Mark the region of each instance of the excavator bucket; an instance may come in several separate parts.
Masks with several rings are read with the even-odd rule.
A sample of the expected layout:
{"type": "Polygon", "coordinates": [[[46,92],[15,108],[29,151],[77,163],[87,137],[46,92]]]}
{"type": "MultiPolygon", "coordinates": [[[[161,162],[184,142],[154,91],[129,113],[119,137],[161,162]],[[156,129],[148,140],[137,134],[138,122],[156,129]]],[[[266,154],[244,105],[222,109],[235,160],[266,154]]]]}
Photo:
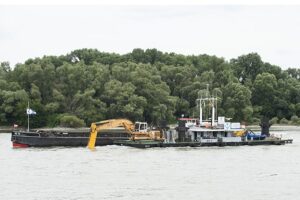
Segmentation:
{"type": "Polygon", "coordinates": [[[96,124],[93,123],[91,126],[91,130],[88,144],[88,148],[93,150],[95,147],[97,135],[97,128],[96,124]]]}

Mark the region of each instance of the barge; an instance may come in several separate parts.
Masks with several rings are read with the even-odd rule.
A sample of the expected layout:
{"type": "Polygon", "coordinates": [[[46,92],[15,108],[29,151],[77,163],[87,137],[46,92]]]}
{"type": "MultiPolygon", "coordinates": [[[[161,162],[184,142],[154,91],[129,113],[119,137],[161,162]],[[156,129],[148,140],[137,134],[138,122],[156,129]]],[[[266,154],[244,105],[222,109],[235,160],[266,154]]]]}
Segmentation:
{"type": "MultiPolygon", "coordinates": [[[[14,147],[40,147],[63,146],[67,146],[74,147],[87,146],[90,134],[89,128],[88,130],[74,131],[67,131],[69,132],[63,131],[46,131],[38,130],[34,132],[22,131],[15,131],[17,130],[12,131],[11,140],[14,147]]],[[[120,128],[115,128],[113,129],[105,130],[97,136],[96,146],[112,145],[115,140],[128,140],[130,136],[124,129],[120,128]]]]}
{"type": "Polygon", "coordinates": [[[128,146],[138,148],[142,148],[163,147],[210,147],[215,146],[215,147],[236,146],[241,146],[246,145],[250,146],[265,145],[284,145],[290,143],[294,142],[293,141],[292,139],[277,139],[273,138],[275,139],[261,140],[242,141],[240,142],[224,142],[220,141],[214,142],[185,142],[167,143],[156,141],[151,141],[147,140],[143,141],[121,140],[118,140],[114,141],[115,146],[116,145],[123,146],[128,146]]]}

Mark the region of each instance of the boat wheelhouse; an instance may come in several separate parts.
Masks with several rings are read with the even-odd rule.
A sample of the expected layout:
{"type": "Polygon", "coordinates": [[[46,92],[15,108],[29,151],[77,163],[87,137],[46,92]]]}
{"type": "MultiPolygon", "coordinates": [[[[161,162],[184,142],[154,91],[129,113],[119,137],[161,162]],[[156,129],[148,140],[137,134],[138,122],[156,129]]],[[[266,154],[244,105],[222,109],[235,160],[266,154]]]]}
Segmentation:
{"type": "Polygon", "coordinates": [[[242,138],[245,132],[245,127],[241,126],[241,124],[237,122],[227,122],[226,120],[231,118],[226,118],[223,116],[217,116],[217,98],[215,97],[208,96],[203,98],[201,97],[197,99],[197,103],[199,108],[199,119],[195,118],[179,118],[178,139],[180,141],[186,141],[206,143],[207,142],[240,142],[246,138],[242,138]],[[182,128],[185,127],[186,129],[182,128]]]}

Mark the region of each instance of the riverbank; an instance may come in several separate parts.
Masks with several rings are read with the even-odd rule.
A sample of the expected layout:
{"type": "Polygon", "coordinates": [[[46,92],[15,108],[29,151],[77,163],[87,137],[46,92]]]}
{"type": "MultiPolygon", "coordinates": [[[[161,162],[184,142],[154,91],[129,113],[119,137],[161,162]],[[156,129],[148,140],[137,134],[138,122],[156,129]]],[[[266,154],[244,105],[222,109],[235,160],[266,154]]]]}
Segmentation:
{"type": "Polygon", "coordinates": [[[0,133],[7,133],[12,131],[14,129],[11,127],[1,126],[0,129],[0,133]]]}
{"type": "MultiPolygon", "coordinates": [[[[273,125],[270,127],[270,131],[281,131],[292,130],[290,131],[296,130],[300,130],[300,126],[292,125],[274,124],[276,125],[273,125]]],[[[260,126],[256,125],[248,125],[250,126],[246,126],[246,128],[252,130],[259,131],[261,130],[260,126]]]]}
{"type": "MultiPolygon", "coordinates": [[[[45,127],[43,128],[39,128],[31,129],[31,131],[43,130],[44,131],[51,131],[66,132],[70,133],[71,132],[89,132],[90,128],[88,127],[75,128],[65,127],[57,127],[51,128],[45,127]]],[[[22,130],[26,131],[28,129],[24,127],[13,128],[11,127],[6,127],[2,126],[4,127],[0,127],[0,133],[9,133],[13,131],[14,130],[22,130]]]]}
{"type": "MultiPolygon", "coordinates": [[[[89,132],[90,128],[88,127],[75,128],[63,127],[57,127],[51,128],[46,127],[42,128],[36,128],[31,130],[35,131],[38,130],[51,131],[70,132],[89,132]]],[[[276,124],[277,125],[273,125],[270,127],[270,131],[277,131],[296,130],[300,130],[300,126],[276,124]]],[[[12,127],[3,126],[1,127],[0,128],[0,133],[9,133],[13,131],[15,129],[12,127]]],[[[250,129],[254,131],[260,131],[260,126],[256,125],[251,125],[246,127],[248,129],[250,129]]],[[[24,127],[18,127],[20,128],[16,128],[16,130],[26,130],[26,128],[24,127]]]]}

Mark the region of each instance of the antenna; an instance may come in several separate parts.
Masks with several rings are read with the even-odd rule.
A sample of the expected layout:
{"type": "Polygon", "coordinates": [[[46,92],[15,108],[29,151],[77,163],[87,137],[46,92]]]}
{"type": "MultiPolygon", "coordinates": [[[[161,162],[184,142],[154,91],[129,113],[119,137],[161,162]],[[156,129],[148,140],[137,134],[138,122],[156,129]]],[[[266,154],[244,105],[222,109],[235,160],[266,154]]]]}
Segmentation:
{"type": "Polygon", "coordinates": [[[215,119],[217,111],[217,99],[212,93],[212,96],[210,96],[209,89],[209,84],[207,84],[206,97],[203,98],[202,95],[199,99],[199,94],[198,92],[198,97],[197,102],[199,102],[199,116],[200,126],[203,125],[203,112],[204,110],[204,115],[208,116],[207,117],[207,121],[209,118],[210,113],[211,115],[211,126],[214,127],[215,123],[215,119]]]}

